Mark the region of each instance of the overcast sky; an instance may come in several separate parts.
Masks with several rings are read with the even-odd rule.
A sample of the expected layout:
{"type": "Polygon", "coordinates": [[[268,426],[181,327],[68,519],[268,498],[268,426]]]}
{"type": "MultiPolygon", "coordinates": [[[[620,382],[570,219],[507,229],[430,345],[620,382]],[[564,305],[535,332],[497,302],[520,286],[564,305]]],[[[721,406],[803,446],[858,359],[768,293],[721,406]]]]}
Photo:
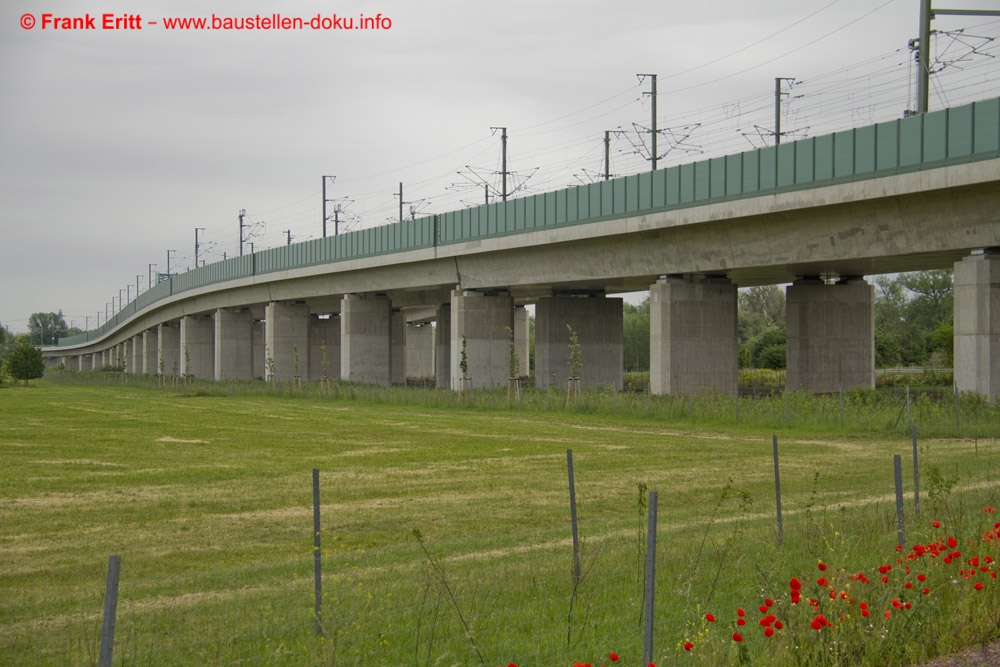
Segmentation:
{"type": "MultiPolygon", "coordinates": [[[[172,272],[194,266],[195,228],[203,228],[200,258],[210,262],[239,253],[238,212],[245,208],[258,249],[321,236],[321,175],[336,175],[326,196],[341,201],[347,228],[376,226],[398,218],[398,183],[403,183],[406,216],[441,212],[483,202],[485,185],[499,188],[500,134],[491,127],[507,127],[511,188],[529,194],[596,179],[603,168],[603,132],[614,129],[612,171],[620,175],[649,169],[641,130],[650,126],[650,80],[635,75],[657,73],[661,166],[750,149],[773,139],[775,77],[786,77],[782,126],[787,140],[898,117],[914,104],[914,65],[907,43],[918,34],[919,0],[753,0],[575,2],[447,0],[172,0],[3,0],[0,10],[0,324],[24,332],[30,313],[62,311],[75,326],[95,325],[121,290],[126,299],[147,288],[149,265],[165,273],[169,249],[172,272]],[[167,18],[252,18],[261,17],[360,19],[381,14],[379,30],[166,30],[167,18]],[[94,18],[95,30],[56,30],[46,16],[94,18]],[[103,30],[104,14],[131,19],[141,29],[103,30]]],[[[1000,18],[938,17],[934,50],[944,67],[932,86],[931,109],[1000,96],[1000,18]]],[[[1000,9],[998,0],[933,0],[936,8],[1000,9]]]]}

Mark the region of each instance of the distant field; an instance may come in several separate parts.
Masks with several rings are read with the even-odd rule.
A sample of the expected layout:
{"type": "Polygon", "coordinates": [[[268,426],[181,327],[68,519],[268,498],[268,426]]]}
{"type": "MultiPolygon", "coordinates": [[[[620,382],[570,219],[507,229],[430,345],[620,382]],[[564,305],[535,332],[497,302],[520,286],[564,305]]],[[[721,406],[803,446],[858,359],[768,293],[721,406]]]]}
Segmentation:
{"type": "MultiPolygon", "coordinates": [[[[572,665],[575,659],[598,664],[613,650],[634,666],[641,655],[643,488],[659,493],[655,654],[659,665],[675,664],[704,610],[732,608],[822,558],[850,568],[875,567],[896,542],[892,454],[902,454],[911,531],[927,530],[928,513],[964,522],[982,503],[999,503],[1000,445],[984,425],[975,437],[935,437],[919,442],[925,517],[913,521],[912,441],[903,428],[869,434],[848,430],[714,423],[709,413],[698,423],[639,407],[626,415],[607,412],[502,408],[504,395],[478,407],[440,404],[440,398],[381,401],[379,392],[333,397],[227,395],[132,386],[65,386],[48,382],[0,390],[0,665],[96,665],[108,555],[123,557],[115,665],[572,665]],[[325,638],[314,633],[311,469],[321,470],[325,638]],[[566,451],[574,455],[584,578],[574,591],[566,451]],[[771,432],[780,439],[785,541],[777,547],[771,432]]],[[[979,413],[983,424],[998,423],[994,408],[979,413]]]]}

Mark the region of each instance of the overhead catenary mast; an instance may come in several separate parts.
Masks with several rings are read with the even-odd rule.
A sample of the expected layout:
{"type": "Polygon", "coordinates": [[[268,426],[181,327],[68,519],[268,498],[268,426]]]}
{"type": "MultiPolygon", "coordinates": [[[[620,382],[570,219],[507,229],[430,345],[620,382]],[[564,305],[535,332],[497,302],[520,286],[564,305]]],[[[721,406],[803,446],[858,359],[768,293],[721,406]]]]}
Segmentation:
{"type": "Polygon", "coordinates": [[[918,63],[917,114],[927,113],[929,109],[930,44],[932,33],[930,23],[937,15],[976,16],[1000,16],[1000,10],[991,10],[933,9],[931,0],[920,0],[920,35],[918,41],[918,63]]]}

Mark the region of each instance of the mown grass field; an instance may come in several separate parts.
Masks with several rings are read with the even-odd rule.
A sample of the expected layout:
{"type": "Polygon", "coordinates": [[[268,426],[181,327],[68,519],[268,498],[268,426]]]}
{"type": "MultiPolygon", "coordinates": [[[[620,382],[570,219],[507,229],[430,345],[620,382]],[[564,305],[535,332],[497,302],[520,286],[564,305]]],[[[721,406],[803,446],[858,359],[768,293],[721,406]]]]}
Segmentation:
{"type": "MultiPolygon", "coordinates": [[[[704,611],[730,615],[823,560],[844,571],[877,568],[897,544],[892,455],[903,454],[909,540],[931,536],[931,516],[968,539],[982,534],[984,505],[999,504],[1000,420],[994,409],[979,407],[975,435],[949,434],[953,420],[946,408],[914,410],[915,423],[936,434],[919,442],[923,514],[914,518],[911,441],[892,406],[869,418],[879,429],[809,424],[771,427],[743,412],[744,423],[692,404],[689,420],[664,410],[597,411],[552,408],[504,409],[493,396],[472,407],[410,395],[405,402],[379,392],[327,396],[227,395],[223,392],[128,386],[75,386],[46,382],[0,390],[0,665],[96,665],[108,555],[122,555],[115,665],[571,665],[577,660],[599,664],[612,651],[637,666],[642,652],[641,611],[646,489],[659,492],[655,656],[657,665],[690,664],[808,664],[791,649],[776,653],[758,640],[700,656],[683,650],[685,640],[709,643],[704,611]],[[324,637],[316,637],[313,610],[312,468],[321,470],[324,637]],[[584,578],[574,587],[566,450],[573,450],[584,578]],[[777,544],[771,432],[780,438],[784,544],[777,544]]],[[[901,663],[997,636],[1000,625],[963,619],[958,630],[926,608],[920,624],[938,623],[935,641],[924,641],[909,624],[892,649],[901,663]]]]}

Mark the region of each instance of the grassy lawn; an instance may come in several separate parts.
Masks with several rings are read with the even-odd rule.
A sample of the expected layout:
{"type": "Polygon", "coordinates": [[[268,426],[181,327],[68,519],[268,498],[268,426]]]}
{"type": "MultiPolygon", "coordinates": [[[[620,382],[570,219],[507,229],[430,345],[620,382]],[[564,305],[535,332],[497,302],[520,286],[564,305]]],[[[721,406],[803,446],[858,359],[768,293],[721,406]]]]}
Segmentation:
{"type": "MultiPolygon", "coordinates": [[[[871,425],[782,425],[780,402],[771,417],[754,418],[749,402],[739,421],[709,403],[645,410],[646,397],[605,399],[608,409],[573,411],[539,392],[522,410],[504,409],[501,395],[478,398],[476,407],[449,403],[438,395],[339,392],[337,397],[272,395],[127,386],[74,386],[46,381],[0,390],[0,665],[96,665],[108,555],[122,555],[115,665],[572,665],[575,660],[601,664],[613,650],[629,665],[641,664],[645,490],[659,492],[655,656],[656,663],[898,664],[997,636],[1000,622],[983,609],[1000,608],[1000,586],[990,586],[975,607],[952,594],[917,598],[911,622],[881,628],[882,652],[854,653],[828,647],[805,658],[787,640],[777,652],[757,636],[734,644],[727,629],[704,622],[706,610],[733,623],[737,606],[755,608],[769,591],[786,596],[789,577],[813,574],[818,561],[829,562],[832,573],[873,572],[894,553],[897,538],[892,455],[903,454],[908,544],[937,537],[932,518],[963,540],[976,542],[993,520],[982,507],[997,504],[1000,455],[996,410],[979,407],[976,435],[956,437],[948,409],[913,405],[914,424],[933,435],[919,441],[923,514],[914,517],[912,444],[904,428],[893,428],[899,407],[872,406],[871,425]],[[312,468],[321,470],[324,638],[315,636],[313,612],[312,468]],[[582,553],[582,580],[574,586],[566,449],[573,450],[582,553]],[[784,543],[777,542],[771,432],[780,439],[784,543]],[[684,651],[685,640],[705,651],[684,651]]],[[[801,611],[783,600],[790,625],[801,611]]],[[[733,411],[732,396],[717,403],[733,411]]]]}

